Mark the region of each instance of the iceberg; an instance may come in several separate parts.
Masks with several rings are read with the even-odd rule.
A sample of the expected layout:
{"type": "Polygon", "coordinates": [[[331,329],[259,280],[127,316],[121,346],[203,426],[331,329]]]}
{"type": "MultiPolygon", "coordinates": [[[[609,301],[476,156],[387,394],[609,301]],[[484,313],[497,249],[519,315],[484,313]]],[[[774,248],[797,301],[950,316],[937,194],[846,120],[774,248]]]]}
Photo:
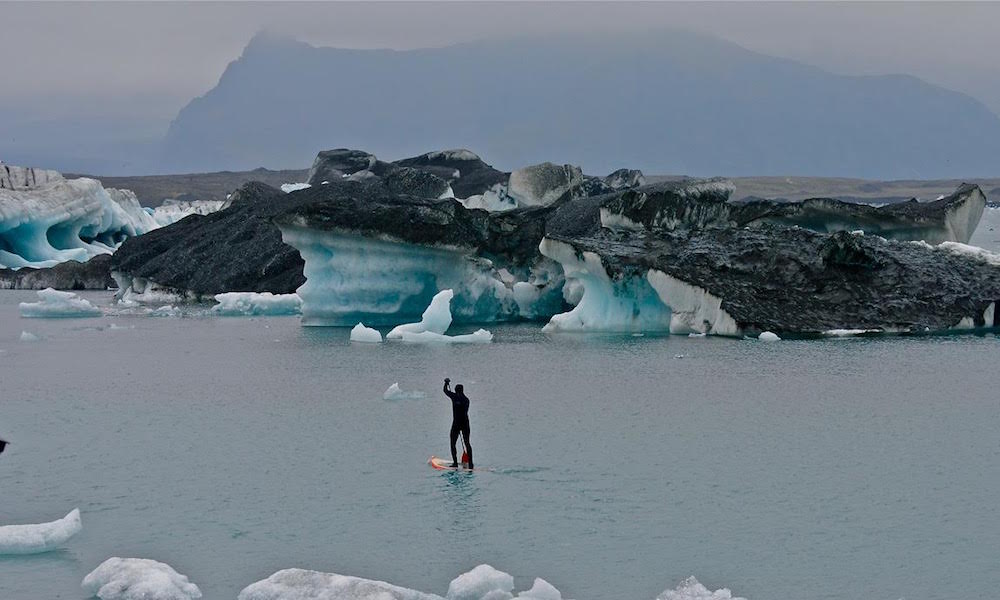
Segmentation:
{"type": "Polygon", "coordinates": [[[22,342],[35,342],[40,341],[41,338],[37,335],[26,331],[22,331],[19,340],[22,342]]]}
{"type": "Polygon", "coordinates": [[[142,208],[132,191],[103,187],[99,181],[87,178],[66,180],[57,172],[8,167],[15,175],[8,177],[26,185],[0,187],[0,267],[15,269],[23,267],[50,267],[69,260],[82,262],[101,254],[111,254],[126,238],[140,235],[158,227],[153,217],[142,208]]]}
{"type": "Polygon", "coordinates": [[[81,531],[82,525],[79,509],[74,509],[62,519],[46,523],[0,526],[0,555],[17,555],[43,553],[54,550],[81,531]]]}
{"type": "Polygon", "coordinates": [[[758,336],[758,340],[765,342],[771,342],[780,341],[781,339],[778,335],[770,331],[763,331],[758,336]]]}
{"type": "Polygon", "coordinates": [[[383,399],[391,401],[403,400],[422,399],[426,397],[425,393],[421,391],[406,391],[402,390],[397,382],[391,385],[383,394],[383,399]]]}
{"type": "Polygon", "coordinates": [[[558,590],[542,579],[535,579],[532,588],[515,597],[512,592],[514,585],[513,577],[488,565],[480,565],[456,578],[450,583],[446,596],[426,593],[380,581],[301,569],[287,569],[276,572],[266,579],[252,584],[243,589],[238,596],[238,600],[513,600],[563,600],[558,590]]]}
{"type": "Polygon", "coordinates": [[[445,334],[452,321],[452,316],[450,310],[450,304],[455,293],[450,289],[445,289],[434,295],[428,307],[424,310],[420,322],[400,325],[395,327],[386,335],[386,339],[403,339],[404,333],[417,334],[427,332],[438,334],[445,334]]]}
{"type": "Polygon", "coordinates": [[[360,321],[350,332],[350,341],[366,343],[381,343],[383,340],[381,334],[378,330],[364,326],[360,321]]]}
{"type": "Polygon", "coordinates": [[[187,577],[178,573],[169,565],[150,559],[112,557],[106,560],[84,578],[81,585],[84,591],[102,600],[193,600],[203,597],[197,585],[189,581],[187,577]]]}
{"type": "Polygon", "coordinates": [[[226,206],[227,202],[222,200],[185,200],[167,199],[154,209],[146,209],[160,228],[174,223],[190,215],[207,215],[220,210],[226,206]]]}
{"type": "Polygon", "coordinates": [[[258,293],[254,292],[227,292],[229,293],[216,294],[214,298],[218,304],[211,308],[214,313],[227,316],[260,316],[265,315],[272,316],[301,314],[301,298],[296,294],[280,294],[276,295],[269,292],[258,293]]]}
{"type": "Polygon", "coordinates": [[[25,302],[19,303],[19,310],[22,317],[31,318],[72,318],[101,316],[102,311],[85,299],[77,297],[76,293],[55,290],[50,287],[36,292],[40,299],[39,302],[29,303],[25,302]]]}
{"type": "Polygon", "coordinates": [[[449,336],[429,331],[417,332],[404,331],[401,335],[401,340],[406,343],[433,343],[456,344],[481,343],[488,343],[492,342],[493,337],[492,333],[484,329],[479,329],[471,334],[449,336]]]}
{"type": "Polygon", "coordinates": [[[689,577],[680,584],[673,590],[667,590],[657,597],[657,600],[747,600],[744,598],[732,596],[731,591],[725,588],[714,591],[708,589],[693,577],[689,577]]]}

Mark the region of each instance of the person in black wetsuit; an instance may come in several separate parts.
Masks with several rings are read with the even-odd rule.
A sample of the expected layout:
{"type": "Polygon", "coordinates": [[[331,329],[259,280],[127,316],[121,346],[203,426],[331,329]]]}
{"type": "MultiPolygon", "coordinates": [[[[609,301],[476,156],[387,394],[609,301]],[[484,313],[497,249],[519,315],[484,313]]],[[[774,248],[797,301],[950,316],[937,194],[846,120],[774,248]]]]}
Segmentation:
{"type": "Polygon", "coordinates": [[[450,379],[446,378],[444,382],[443,392],[451,399],[453,408],[453,420],[450,432],[450,447],[453,460],[452,467],[458,467],[456,448],[456,442],[461,432],[468,457],[468,468],[473,469],[473,458],[470,440],[470,425],[468,413],[470,401],[465,395],[463,385],[457,384],[452,392],[450,388],[450,379]]]}

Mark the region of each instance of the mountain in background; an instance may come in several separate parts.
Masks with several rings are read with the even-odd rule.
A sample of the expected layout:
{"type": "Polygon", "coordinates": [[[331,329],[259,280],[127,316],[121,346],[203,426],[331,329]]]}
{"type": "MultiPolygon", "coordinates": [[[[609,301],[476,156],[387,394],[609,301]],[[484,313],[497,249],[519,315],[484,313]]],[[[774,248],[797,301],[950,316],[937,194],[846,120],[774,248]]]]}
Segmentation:
{"type": "Polygon", "coordinates": [[[320,48],[262,33],[253,38],[239,59],[229,64],[216,87],[181,110],[167,132],[163,167],[176,172],[308,165],[319,149],[358,146],[389,160],[441,148],[468,147],[504,170],[547,160],[580,164],[587,172],[604,173],[625,165],[650,172],[701,175],[825,175],[884,179],[959,177],[996,174],[1000,166],[1000,119],[975,99],[907,76],[840,76],[796,62],[755,53],[721,39],[678,30],[626,34],[576,34],[491,41],[408,51],[320,48]]]}

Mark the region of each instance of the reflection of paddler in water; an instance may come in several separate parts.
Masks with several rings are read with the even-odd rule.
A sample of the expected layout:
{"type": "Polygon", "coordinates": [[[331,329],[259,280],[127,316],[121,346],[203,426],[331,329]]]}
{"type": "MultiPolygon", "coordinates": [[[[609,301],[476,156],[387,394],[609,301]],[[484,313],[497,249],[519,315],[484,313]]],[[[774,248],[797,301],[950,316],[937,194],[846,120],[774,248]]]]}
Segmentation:
{"type": "Polygon", "coordinates": [[[451,467],[458,467],[459,463],[457,458],[456,443],[460,432],[462,434],[465,450],[462,461],[470,469],[474,468],[472,452],[470,441],[470,425],[468,413],[470,404],[469,398],[465,396],[463,385],[457,384],[454,391],[450,391],[450,378],[445,378],[443,392],[451,399],[453,408],[453,420],[450,432],[450,447],[453,461],[451,467]]]}

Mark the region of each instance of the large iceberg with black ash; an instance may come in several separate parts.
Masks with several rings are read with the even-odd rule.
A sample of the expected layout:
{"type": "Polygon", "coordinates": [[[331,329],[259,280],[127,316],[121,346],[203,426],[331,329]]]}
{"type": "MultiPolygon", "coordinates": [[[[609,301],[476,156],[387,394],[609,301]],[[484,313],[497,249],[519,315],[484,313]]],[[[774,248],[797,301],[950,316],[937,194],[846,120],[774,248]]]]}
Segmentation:
{"type": "Polygon", "coordinates": [[[8,268],[35,267],[49,267],[70,260],[83,262],[96,255],[112,253],[125,239],[139,235],[158,227],[156,220],[141,206],[132,191],[103,187],[99,181],[87,178],[65,179],[58,172],[2,165],[0,171],[0,266],[8,268]]]}

